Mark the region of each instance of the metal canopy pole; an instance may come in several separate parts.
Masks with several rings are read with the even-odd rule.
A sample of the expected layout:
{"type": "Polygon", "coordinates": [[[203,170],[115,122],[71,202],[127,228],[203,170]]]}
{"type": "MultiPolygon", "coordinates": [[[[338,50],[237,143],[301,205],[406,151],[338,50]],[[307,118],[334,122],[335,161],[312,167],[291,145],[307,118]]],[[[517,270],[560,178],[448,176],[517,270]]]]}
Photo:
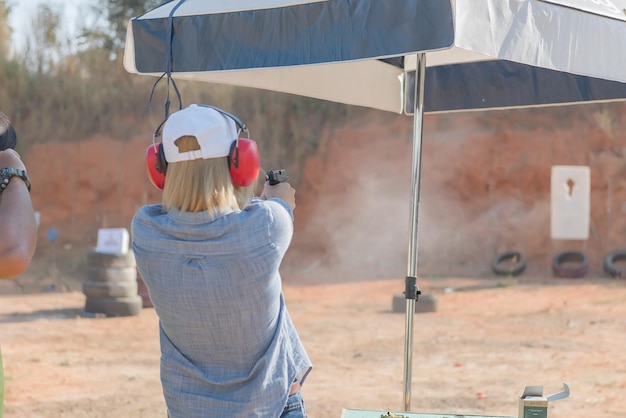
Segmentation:
{"type": "Polygon", "coordinates": [[[426,53],[418,53],[417,58],[414,98],[413,152],[412,157],[412,178],[410,212],[410,232],[408,250],[407,275],[405,282],[406,313],[405,332],[404,396],[404,411],[410,411],[411,393],[413,323],[416,302],[420,293],[417,283],[418,237],[418,225],[421,163],[421,153],[423,130],[423,119],[424,85],[426,62],[426,53]]]}

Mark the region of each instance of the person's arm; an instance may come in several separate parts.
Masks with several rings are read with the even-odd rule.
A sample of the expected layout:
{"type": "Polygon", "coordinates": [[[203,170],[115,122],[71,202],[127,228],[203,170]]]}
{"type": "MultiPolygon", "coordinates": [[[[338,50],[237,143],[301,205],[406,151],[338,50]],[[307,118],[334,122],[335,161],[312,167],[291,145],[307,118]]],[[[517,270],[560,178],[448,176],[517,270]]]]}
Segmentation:
{"type": "MultiPolygon", "coordinates": [[[[20,177],[13,177],[0,196],[0,279],[10,279],[18,276],[26,270],[34,254],[37,240],[37,227],[29,191],[25,182],[20,177]]],[[[0,169],[6,167],[12,167],[25,170],[25,166],[21,160],[18,153],[11,149],[0,151],[0,169]]]]}

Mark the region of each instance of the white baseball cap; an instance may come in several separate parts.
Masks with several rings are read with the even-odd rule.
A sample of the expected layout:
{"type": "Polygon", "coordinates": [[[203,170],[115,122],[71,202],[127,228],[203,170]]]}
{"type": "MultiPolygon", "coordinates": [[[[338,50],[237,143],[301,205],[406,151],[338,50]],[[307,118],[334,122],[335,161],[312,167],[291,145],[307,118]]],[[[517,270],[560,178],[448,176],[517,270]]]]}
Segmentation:
{"type": "Polygon", "coordinates": [[[187,107],[171,114],[164,124],[162,135],[162,144],[165,157],[168,163],[201,159],[224,157],[229,155],[232,143],[238,136],[238,128],[233,119],[211,107],[196,104],[192,104],[187,107]],[[192,136],[197,139],[200,149],[180,153],[175,141],[184,136],[192,136]]]}

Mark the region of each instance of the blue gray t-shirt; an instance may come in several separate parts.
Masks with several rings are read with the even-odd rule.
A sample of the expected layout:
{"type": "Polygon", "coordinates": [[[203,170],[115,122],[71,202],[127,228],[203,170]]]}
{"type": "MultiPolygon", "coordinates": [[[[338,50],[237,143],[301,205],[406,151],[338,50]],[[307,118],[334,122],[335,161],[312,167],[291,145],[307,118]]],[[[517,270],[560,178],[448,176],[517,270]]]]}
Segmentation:
{"type": "Polygon", "coordinates": [[[139,271],[148,288],[150,297],[160,321],[161,381],[170,418],[217,417],[279,417],[284,409],[291,384],[295,381],[303,382],[312,366],[285,305],[278,268],[294,234],[291,208],[279,198],[264,201],[255,200],[242,211],[226,211],[213,216],[207,212],[164,212],[160,204],[141,207],[133,219],[131,228],[133,247],[139,271]]]}

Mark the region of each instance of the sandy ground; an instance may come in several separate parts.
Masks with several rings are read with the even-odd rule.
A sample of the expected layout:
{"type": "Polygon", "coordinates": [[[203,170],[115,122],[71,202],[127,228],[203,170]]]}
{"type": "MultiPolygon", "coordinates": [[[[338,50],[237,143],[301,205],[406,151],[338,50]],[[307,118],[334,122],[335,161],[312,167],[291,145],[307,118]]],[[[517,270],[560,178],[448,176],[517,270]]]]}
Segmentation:
{"type": "MultiPolygon", "coordinates": [[[[626,385],[626,281],[607,279],[491,279],[421,279],[418,283],[425,296],[436,299],[436,311],[414,315],[411,411],[427,413],[516,416],[518,398],[526,385],[544,385],[546,394],[560,391],[563,381],[571,387],[571,398],[550,404],[550,418],[615,417],[626,415],[624,396],[626,385]]],[[[158,321],[153,308],[146,308],[137,316],[109,318],[84,313],[84,295],[79,291],[20,294],[9,290],[15,283],[2,283],[0,302],[0,330],[6,377],[5,418],[166,417],[159,378],[158,321]]],[[[315,366],[302,391],[311,418],[341,417],[343,409],[403,411],[405,314],[392,312],[393,295],[403,292],[403,281],[385,279],[339,284],[306,284],[306,280],[290,278],[286,273],[284,290],[288,306],[315,366]]]]}

